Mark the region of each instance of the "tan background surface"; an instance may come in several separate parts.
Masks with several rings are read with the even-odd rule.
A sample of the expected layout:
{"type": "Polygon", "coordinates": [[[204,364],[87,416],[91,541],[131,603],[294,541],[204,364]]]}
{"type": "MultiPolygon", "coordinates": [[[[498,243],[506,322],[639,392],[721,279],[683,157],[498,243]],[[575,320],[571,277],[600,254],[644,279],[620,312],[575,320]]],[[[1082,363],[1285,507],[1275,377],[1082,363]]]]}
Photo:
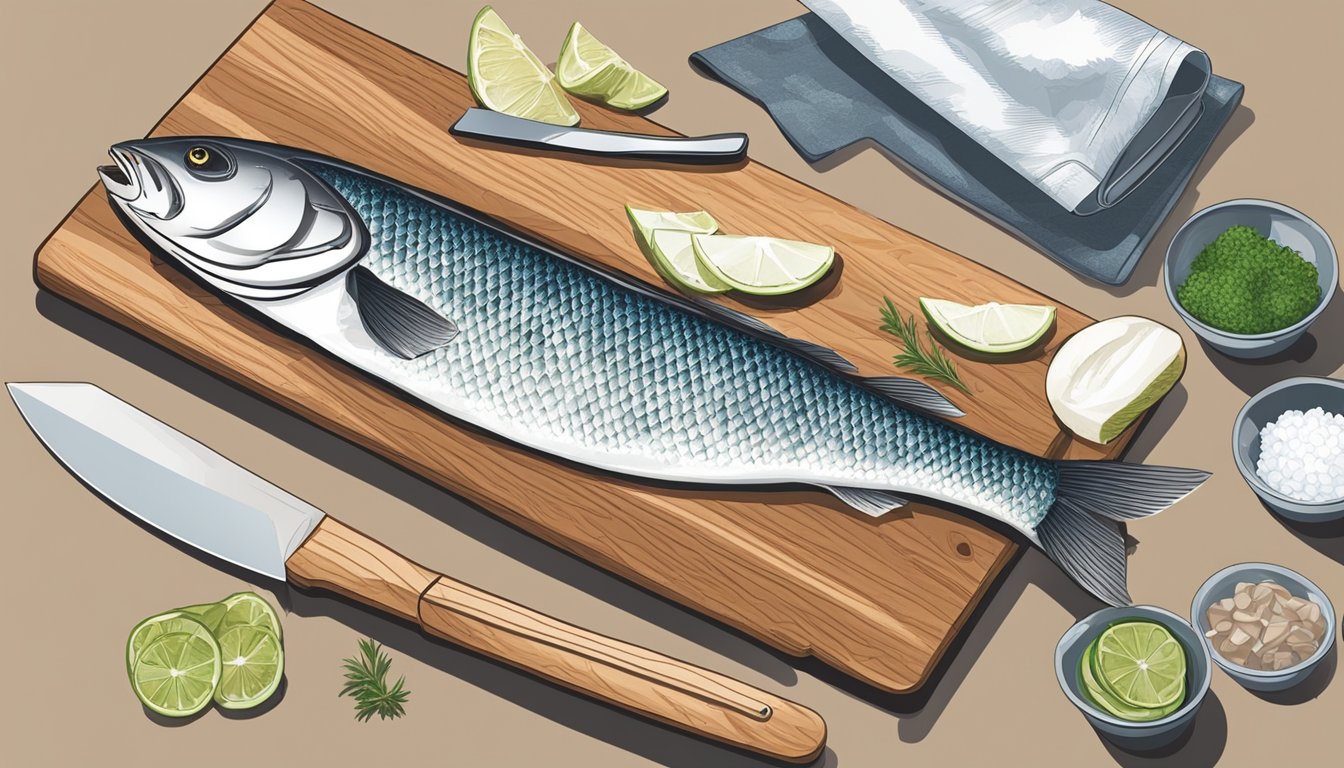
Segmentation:
{"type": "MultiPolygon", "coordinates": [[[[1102,743],[1058,691],[1050,665],[1052,645],[1072,620],[1096,607],[1035,551],[1010,571],[920,709],[849,686],[814,663],[796,663],[531,539],[408,475],[38,290],[31,283],[31,255],[40,241],[90,184],[110,142],[143,134],[262,7],[261,1],[222,3],[139,0],[113,3],[2,5],[0,35],[4,162],[0,209],[9,247],[0,266],[0,378],[93,380],[428,565],[578,623],[741,677],[819,710],[832,730],[823,765],[1211,765],[1259,765],[1337,754],[1334,735],[1344,698],[1334,677],[1335,656],[1300,690],[1270,698],[1246,692],[1219,671],[1188,743],[1158,759],[1134,757],[1102,743]]],[[[0,538],[0,575],[8,586],[0,653],[6,664],[0,719],[5,763],[59,766],[190,759],[204,765],[385,763],[510,766],[754,765],[756,761],[591,703],[327,598],[276,588],[272,596],[287,609],[288,686],[278,704],[252,719],[231,719],[214,710],[180,728],[168,728],[146,717],[127,689],[121,659],[125,633],[137,618],[162,608],[213,598],[251,586],[151,537],[84,490],[42,450],[10,406],[0,405],[5,533],[0,538]],[[364,634],[385,642],[413,692],[406,719],[355,724],[348,700],[337,699],[340,661],[364,634]]],[[[1283,358],[1263,364],[1235,363],[1201,349],[1168,307],[1159,282],[1161,251],[1184,216],[1208,204],[1240,196],[1266,197],[1298,207],[1341,238],[1339,101],[1329,94],[1308,103],[1306,95],[1338,70],[1335,39],[1344,14],[1333,0],[1266,6],[1246,0],[1214,4],[1127,0],[1116,4],[1209,51],[1218,72],[1247,84],[1245,102],[1126,287],[1089,285],[910,178],[870,147],[812,169],[795,155],[761,109],[689,68],[688,53],[803,12],[792,0],[675,3],[498,0],[500,14],[549,62],[575,17],[670,88],[673,96],[653,117],[687,134],[745,129],[755,158],[1099,317],[1142,313],[1182,329],[1192,356],[1183,384],[1161,406],[1129,456],[1137,460],[1202,466],[1216,475],[1200,493],[1168,514],[1130,526],[1140,543],[1129,564],[1134,599],[1184,613],[1199,582],[1225,564],[1258,558],[1297,568],[1344,602],[1344,525],[1317,530],[1287,526],[1265,512],[1236,473],[1228,447],[1230,420],[1247,397],[1270,382],[1298,374],[1337,375],[1344,362],[1344,301],[1336,300],[1313,334],[1283,358]]],[[[474,2],[326,0],[318,4],[422,54],[460,68],[474,2]]]]}

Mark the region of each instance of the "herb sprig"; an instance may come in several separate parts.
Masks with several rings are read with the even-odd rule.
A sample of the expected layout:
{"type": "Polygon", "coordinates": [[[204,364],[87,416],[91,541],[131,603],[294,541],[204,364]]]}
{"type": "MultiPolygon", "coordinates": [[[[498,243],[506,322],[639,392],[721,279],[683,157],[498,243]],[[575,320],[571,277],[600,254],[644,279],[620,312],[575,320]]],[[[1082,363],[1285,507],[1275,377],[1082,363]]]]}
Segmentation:
{"type": "Polygon", "coordinates": [[[914,315],[910,314],[907,321],[889,298],[884,297],[885,305],[881,310],[883,320],[882,329],[900,339],[904,347],[892,360],[897,367],[952,385],[967,395],[972,394],[960,377],[953,362],[936,342],[931,331],[925,330],[929,340],[929,351],[925,350],[920,340],[914,315]]]}
{"type": "Polygon", "coordinates": [[[404,706],[410,694],[404,687],[404,676],[389,688],[386,678],[392,661],[382,650],[382,646],[370,639],[359,640],[360,656],[343,659],[346,682],[338,696],[351,696],[355,699],[356,719],[360,721],[368,721],[376,714],[382,719],[394,719],[405,714],[404,706]]]}

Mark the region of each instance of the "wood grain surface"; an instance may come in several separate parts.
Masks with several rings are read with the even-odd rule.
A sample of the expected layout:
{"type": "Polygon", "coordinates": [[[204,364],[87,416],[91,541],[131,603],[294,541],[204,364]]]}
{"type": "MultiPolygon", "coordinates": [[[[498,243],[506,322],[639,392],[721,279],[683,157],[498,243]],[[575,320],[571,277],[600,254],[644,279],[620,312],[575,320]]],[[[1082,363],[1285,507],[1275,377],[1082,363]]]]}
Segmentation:
{"type": "Polygon", "coordinates": [[[288,580],[305,587],[326,589],[421,626],[426,632],[542,677],[560,685],[695,734],[790,762],[809,762],[819,754],[825,743],[826,725],[816,712],[724,675],[572,625],[418,565],[374,539],[326,516],[286,562],[288,580]]]}
{"type": "MultiPolygon", "coordinates": [[[[36,276],[40,285],[335,433],[443,486],[531,533],[682,604],[732,625],[791,655],[810,654],[887,692],[912,692],[924,684],[950,642],[1020,545],[956,512],[916,503],[875,521],[853,512],[823,493],[795,490],[744,492],[657,486],[586,470],[542,457],[417,408],[349,368],[245,315],[146,252],[116,219],[98,187],[86,195],[37,253],[36,276]]],[[[892,375],[893,340],[877,329],[882,296],[913,313],[922,294],[969,302],[1055,303],[1034,291],[752,161],[721,169],[593,161],[500,148],[453,138],[446,129],[473,101],[463,76],[297,0],[280,0],[269,7],[152,131],[152,135],[217,134],[272,141],[328,153],[469,205],[568,252],[665,287],[634,245],[621,206],[711,211],[726,232],[772,235],[834,244],[839,264],[830,278],[788,302],[742,304],[735,296],[718,298],[784,332],[836,348],[868,375],[892,375]]],[[[968,413],[964,425],[1039,456],[1113,458],[1133,438],[1133,429],[1104,448],[1068,438],[1043,397],[1047,361],[1061,342],[1091,320],[1061,305],[1056,328],[1039,347],[1005,363],[956,358],[973,397],[942,389],[968,413]]],[[[585,127],[670,134],[649,120],[579,103],[585,127]]]]}

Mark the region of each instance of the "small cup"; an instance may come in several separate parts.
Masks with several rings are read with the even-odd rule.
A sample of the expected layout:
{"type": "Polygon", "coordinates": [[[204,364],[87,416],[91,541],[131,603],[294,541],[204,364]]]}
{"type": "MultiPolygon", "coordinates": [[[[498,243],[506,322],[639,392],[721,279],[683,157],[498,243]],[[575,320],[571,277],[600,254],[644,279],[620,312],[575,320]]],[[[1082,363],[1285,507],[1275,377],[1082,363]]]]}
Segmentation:
{"type": "Polygon", "coordinates": [[[1327,522],[1344,517],[1344,498],[1318,502],[1301,501],[1277,492],[1260,478],[1256,470],[1261,451],[1260,434],[1264,427],[1288,410],[1308,410],[1319,406],[1329,413],[1344,414],[1344,382],[1322,377],[1295,377],[1271,385],[1248,400],[1236,417],[1232,431],[1233,451],[1236,464],[1244,480],[1269,508],[1281,516],[1301,522],[1327,522]]]}
{"type": "Polygon", "coordinates": [[[1335,293],[1338,280],[1338,264],[1336,251],[1325,231],[1307,216],[1287,206],[1265,200],[1240,199],[1224,202],[1204,209],[1191,216],[1176,233],[1167,250],[1164,263],[1164,284],[1169,301],[1186,324],[1207,344],[1230,357],[1248,359],[1267,357],[1287,349],[1302,336],[1321,314],[1335,293]],[[1192,263],[1204,248],[1229,228],[1238,225],[1249,226],[1265,237],[1298,252],[1302,258],[1317,267],[1321,297],[1318,304],[1306,317],[1289,327],[1262,334],[1237,334],[1214,328],[1193,317],[1178,301],[1176,290],[1188,278],[1192,263]]]}
{"type": "Polygon", "coordinates": [[[1330,601],[1316,585],[1302,575],[1283,567],[1266,563],[1244,563],[1228,567],[1216,573],[1203,583],[1195,595],[1191,605],[1192,621],[1214,662],[1241,685],[1249,689],[1259,691],[1281,691],[1299,684],[1309,676],[1330,651],[1337,630],[1335,612],[1330,601]],[[1210,629],[1207,618],[1208,607],[1216,601],[1233,596],[1236,584],[1240,582],[1258,583],[1264,581],[1271,581],[1285,588],[1294,596],[1310,600],[1320,606],[1327,629],[1316,652],[1296,665],[1280,670],[1255,670],[1233,663],[1222,656],[1205,635],[1210,629]]]}
{"type": "Polygon", "coordinates": [[[1128,606],[1102,609],[1079,621],[1062,636],[1055,649],[1055,669],[1060,688],[1096,730],[1118,745],[1128,750],[1143,751],[1157,749],[1175,742],[1191,725],[1209,690],[1211,675],[1210,657],[1203,637],[1184,619],[1166,610],[1151,606],[1128,606]],[[1116,622],[1137,619],[1154,621],[1166,627],[1183,647],[1186,658],[1186,699],[1181,707],[1166,717],[1154,721],[1138,723],[1117,718],[1092,703],[1083,689],[1079,675],[1079,667],[1084,650],[1104,631],[1116,622]]]}

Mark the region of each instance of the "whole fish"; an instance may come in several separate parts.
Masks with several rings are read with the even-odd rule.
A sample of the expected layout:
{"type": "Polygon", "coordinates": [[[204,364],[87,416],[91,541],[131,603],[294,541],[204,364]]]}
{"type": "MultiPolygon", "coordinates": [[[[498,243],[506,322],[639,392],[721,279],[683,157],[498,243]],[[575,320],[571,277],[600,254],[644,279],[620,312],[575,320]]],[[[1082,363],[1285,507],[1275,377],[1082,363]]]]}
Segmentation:
{"type": "Polygon", "coordinates": [[[110,199],[126,223],[198,280],[334,355],[452,417],[547,454],[606,470],[649,479],[738,486],[799,482],[825,488],[866,514],[881,515],[915,495],[995,518],[1022,532],[1095,596],[1114,604],[1128,603],[1124,538],[1118,521],[1154,514],[1186,495],[1208,476],[1200,471],[1119,463],[1047,460],[1004,446],[938,418],[962,413],[927,385],[895,377],[862,378],[837,352],[780,334],[741,313],[707,302],[670,295],[538,244],[458,204],[335,159],[287,147],[229,138],[201,137],[130,141],[110,148],[115,164],[98,169],[110,199]]]}

